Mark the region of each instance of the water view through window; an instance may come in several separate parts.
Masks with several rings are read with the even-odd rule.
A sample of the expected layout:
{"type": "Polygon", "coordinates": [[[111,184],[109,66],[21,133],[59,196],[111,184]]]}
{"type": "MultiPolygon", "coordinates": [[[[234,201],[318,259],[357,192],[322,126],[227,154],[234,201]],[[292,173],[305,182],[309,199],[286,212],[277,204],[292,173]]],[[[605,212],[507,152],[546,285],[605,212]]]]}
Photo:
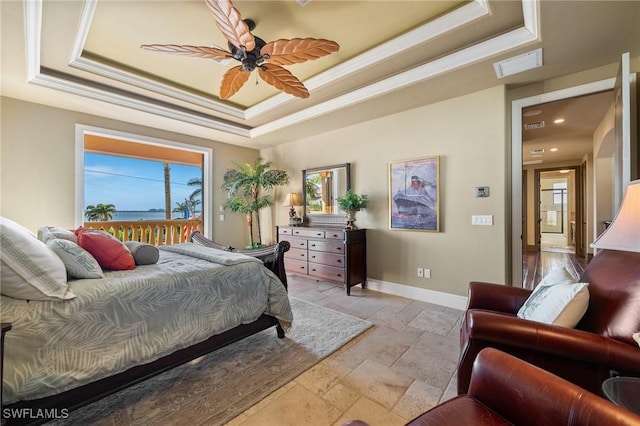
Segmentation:
{"type": "Polygon", "coordinates": [[[85,152],[84,157],[84,208],[86,213],[88,206],[113,205],[111,221],[162,220],[166,218],[165,196],[170,196],[171,219],[180,219],[200,215],[202,203],[201,193],[202,183],[202,167],[191,165],[168,163],[168,170],[165,170],[165,162],[145,159],[85,152]],[[165,171],[168,172],[169,187],[165,187],[165,171]]]}

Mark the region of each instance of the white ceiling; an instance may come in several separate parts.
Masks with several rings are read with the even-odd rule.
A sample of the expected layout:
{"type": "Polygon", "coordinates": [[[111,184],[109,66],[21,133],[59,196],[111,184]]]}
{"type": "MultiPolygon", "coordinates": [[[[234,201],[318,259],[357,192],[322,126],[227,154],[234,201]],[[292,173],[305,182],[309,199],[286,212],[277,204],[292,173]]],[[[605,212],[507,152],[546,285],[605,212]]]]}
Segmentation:
{"type": "MultiPolygon", "coordinates": [[[[258,149],[307,137],[315,132],[326,131],[502,84],[515,87],[616,63],[623,52],[630,51],[633,58],[640,55],[640,1],[507,1],[479,0],[470,2],[417,0],[374,1],[314,0],[303,7],[295,1],[234,1],[242,16],[258,22],[253,33],[268,41],[280,38],[309,37],[332,39],[340,44],[340,51],[315,61],[286,67],[303,81],[311,93],[310,99],[299,99],[278,92],[254,77],[227,102],[217,97],[221,76],[232,64],[141,50],[140,44],[163,43],[224,46],[225,42],[203,1],[153,0],[48,1],[44,0],[2,2],[2,95],[258,149]],[[544,66],[501,79],[496,77],[492,63],[542,47],[544,66]]],[[[587,132],[595,123],[575,125],[568,120],[587,117],[585,111],[567,115],[565,130],[587,132]]],[[[601,102],[611,100],[598,98],[586,109],[593,117],[604,113],[601,102]]],[[[542,144],[546,136],[534,138],[542,144]]]]}

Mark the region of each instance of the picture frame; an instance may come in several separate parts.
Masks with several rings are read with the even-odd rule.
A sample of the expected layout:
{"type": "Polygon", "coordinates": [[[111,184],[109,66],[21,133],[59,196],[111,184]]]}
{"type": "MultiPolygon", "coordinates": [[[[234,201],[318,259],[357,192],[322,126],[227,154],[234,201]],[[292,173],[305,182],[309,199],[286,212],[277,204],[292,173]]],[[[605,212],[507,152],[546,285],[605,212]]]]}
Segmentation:
{"type": "Polygon", "coordinates": [[[440,232],[440,223],[439,200],[440,196],[439,179],[439,155],[429,157],[391,162],[388,169],[389,183],[389,229],[394,230],[406,230],[440,232]]]}

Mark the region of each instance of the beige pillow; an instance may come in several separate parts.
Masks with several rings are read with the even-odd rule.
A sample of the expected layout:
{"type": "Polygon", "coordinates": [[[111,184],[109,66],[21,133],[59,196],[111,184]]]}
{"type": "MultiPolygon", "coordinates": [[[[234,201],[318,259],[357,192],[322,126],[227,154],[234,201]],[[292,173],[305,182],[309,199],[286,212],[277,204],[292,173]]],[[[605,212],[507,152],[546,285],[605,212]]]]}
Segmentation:
{"type": "Polygon", "coordinates": [[[68,288],[66,268],[62,260],[30,231],[17,223],[4,217],[0,217],[1,270],[0,274],[1,282],[0,293],[14,298],[30,300],[45,300],[68,299],[76,297],[68,288]]]}

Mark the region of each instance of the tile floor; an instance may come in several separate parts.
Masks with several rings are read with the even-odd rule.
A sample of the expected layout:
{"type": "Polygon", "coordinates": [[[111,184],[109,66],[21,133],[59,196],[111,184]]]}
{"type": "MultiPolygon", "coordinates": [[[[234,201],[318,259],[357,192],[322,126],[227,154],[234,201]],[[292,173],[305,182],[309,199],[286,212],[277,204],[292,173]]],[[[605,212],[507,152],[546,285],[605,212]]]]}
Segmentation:
{"type": "Polygon", "coordinates": [[[459,349],[459,327],[463,311],[354,287],[348,297],[341,286],[293,276],[289,277],[289,292],[293,296],[370,321],[374,326],[330,356],[227,424],[229,426],[301,426],[338,426],[349,420],[358,419],[366,421],[372,426],[386,426],[403,425],[420,413],[456,394],[455,371],[459,349]]]}

